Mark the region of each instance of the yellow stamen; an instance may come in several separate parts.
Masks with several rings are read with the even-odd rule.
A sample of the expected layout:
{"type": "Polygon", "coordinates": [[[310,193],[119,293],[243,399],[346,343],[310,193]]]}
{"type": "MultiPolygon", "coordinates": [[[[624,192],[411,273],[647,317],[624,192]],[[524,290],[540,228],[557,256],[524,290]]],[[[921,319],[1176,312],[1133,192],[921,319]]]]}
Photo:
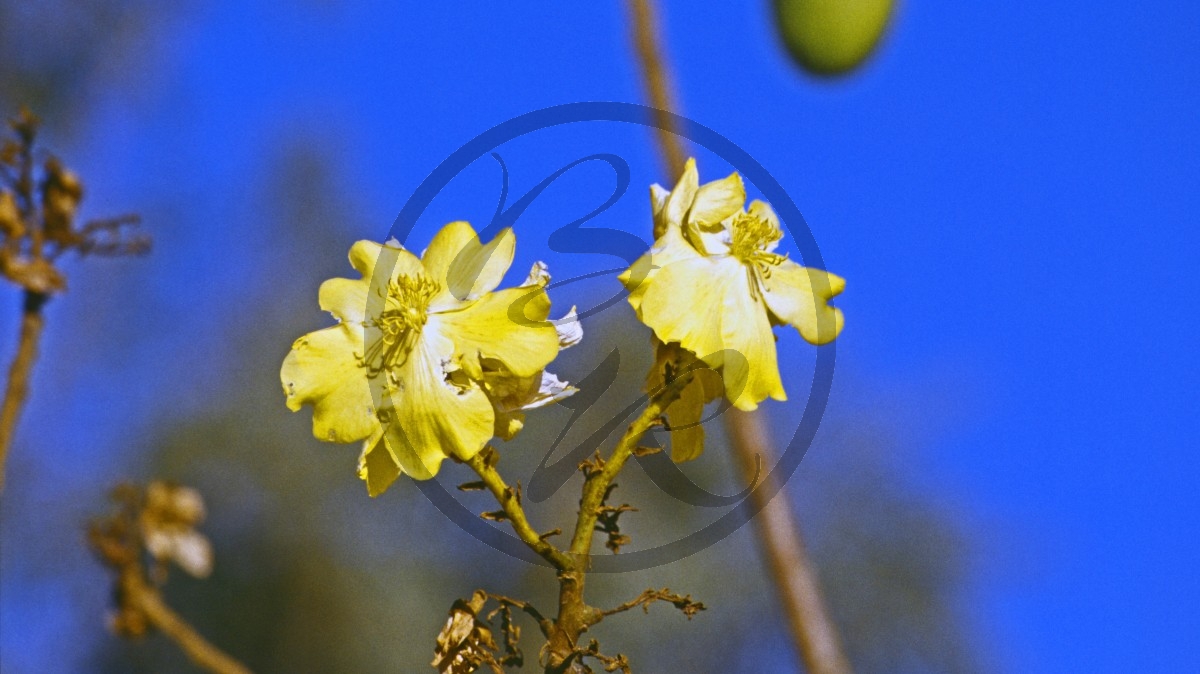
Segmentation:
{"type": "Polygon", "coordinates": [[[776,224],[748,213],[743,213],[736,215],[732,225],[732,238],[729,250],[732,255],[745,263],[758,267],[764,275],[769,276],[771,267],[780,264],[787,257],[767,251],[767,247],[782,238],[782,232],[776,224]]]}
{"type": "Polygon", "coordinates": [[[428,317],[427,311],[430,301],[441,289],[439,284],[422,275],[412,276],[403,275],[389,281],[384,311],[373,321],[368,324],[368,346],[360,364],[368,369],[368,375],[374,377],[384,370],[388,370],[404,363],[428,317]]]}

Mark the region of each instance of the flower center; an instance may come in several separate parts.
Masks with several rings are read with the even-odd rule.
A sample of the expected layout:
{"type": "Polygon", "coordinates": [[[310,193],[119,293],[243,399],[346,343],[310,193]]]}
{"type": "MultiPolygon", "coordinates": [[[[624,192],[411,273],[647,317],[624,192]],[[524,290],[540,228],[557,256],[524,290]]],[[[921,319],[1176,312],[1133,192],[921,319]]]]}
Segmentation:
{"type": "Polygon", "coordinates": [[[740,213],[733,220],[731,241],[729,249],[731,254],[746,263],[756,263],[774,265],[782,261],[785,257],[769,252],[766,247],[782,239],[782,232],[774,223],[747,213],[740,213]]]}
{"type": "Polygon", "coordinates": [[[423,275],[410,276],[403,275],[389,281],[383,311],[368,326],[368,347],[359,365],[367,368],[369,376],[374,376],[404,363],[428,317],[428,306],[433,297],[441,290],[440,285],[423,275]]]}

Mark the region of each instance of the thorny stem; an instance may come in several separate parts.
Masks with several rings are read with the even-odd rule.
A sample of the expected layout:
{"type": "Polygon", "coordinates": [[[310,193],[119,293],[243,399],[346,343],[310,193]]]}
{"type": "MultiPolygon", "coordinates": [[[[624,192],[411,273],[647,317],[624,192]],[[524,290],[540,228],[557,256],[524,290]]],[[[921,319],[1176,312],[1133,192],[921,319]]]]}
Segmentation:
{"type": "Polygon", "coordinates": [[[530,524],[522,506],[518,493],[506,484],[491,460],[496,454],[490,447],[464,462],[479,475],[482,481],[501,506],[515,532],[524,543],[560,571],[573,569],[574,561],[560,550],[545,540],[530,524]]]}
{"type": "Polygon", "coordinates": [[[173,640],[196,665],[214,674],[250,674],[250,670],[206,640],[163,601],[159,591],[144,580],[141,570],[135,563],[122,569],[120,588],[127,606],[139,610],[151,625],[173,640]]]}
{"type": "MultiPolygon", "coordinates": [[[[836,628],[825,607],[814,567],[809,562],[797,524],[784,494],[764,505],[756,522],[761,547],[788,618],[794,641],[808,671],[814,674],[847,674],[853,670],[843,652],[836,628]]],[[[662,111],[671,111],[671,86],[651,0],[628,0],[634,24],[634,42],[641,63],[645,86],[652,105],[662,111]]],[[[733,411],[725,416],[731,443],[738,460],[749,474],[759,453],[770,459],[773,453],[761,412],[747,413],[733,411]]],[[[660,153],[672,178],[682,172],[685,153],[678,135],[660,129],[657,135],[660,153]]],[[[761,485],[751,493],[756,500],[776,491],[761,485]]],[[[668,115],[659,113],[659,120],[669,120],[668,115]]],[[[663,233],[655,230],[656,239],[663,233]]]]}
{"type": "Polygon", "coordinates": [[[44,317],[40,309],[48,297],[37,292],[25,291],[17,352],[10,367],[7,385],[0,413],[0,488],[3,488],[6,460],[21,410],[28,394],[30,376],[37,354],[37,347],[44,325],[44,317]]]}
{"type": "MultiPolygon", "coordinates": [[[[633,30],[632,37],[642,68],[647,95],[651,106],[656,109],[657,136],[667,175],[678,176],[684,168],[685,158],[683,147],[678,142],[674,132],[671,113],[675,108],[670,76],[660,45],[661,41],[658,32],[658,19],[652,0],[629,0],[629,8],[633,30]]],[[[663,233],[655,230],[654,235],[656,239],[663,233]]]]}
{"type": "Polygon", "coordinates": [[[589,554],[596,523],[605,494],[609,486],[638,447],[638,443],[644,434],[657,424],[669,405],[676,400],[692,376],[691,372],[679,376],[657,391],[653,392],[647,406],[636,421],[630,425],[614,449],[612,455],[602,463],[600,469],[587,475],[583,491],[578,518],[571,546],[572,554],[583,559],[589,554]]]}
{"type": "Polygon", "coordinates": [[[589,556],[598,516],[607,488],[637,448],[639,442],[646,432],[658,424],[667,407],[676,400],[693,375],[688,372],[676,377],[665,386],[651,393],[648,403],[634,422],[630,424],[607,460],[597,462],[598,467],[586,475],[574,534],[568,554],[551,544],[531,526],[523,509],[518,491],[508,486],[495,468],[496,453],[489,447],[464,463],[473,469],[501,506],[507,520],[522,541],[557,569],[560,588],[558,615],[553,622],[539,620],[539,624],[548,639],[545,651],[545,673],[560,674],[573,671],[584,653],[579,644],[580,635],[604,617],[618,611],[604,611],[588,605],[584,600],[584,589],[589,556]]]}
{"type": "Polygon", "coordinates": [[[584,590],[587,567],[598,515],[607,489],[626,462],[638,447],[638,443],[645,433],[659,422],[667,407],[676,400],[691,378],[690,373],[678,377],[652,394],[648,403],[639,416],[626,430],[608,459],[599,464],[598,468],[586,474],[575,531],[570,550],[578,565],[573,569],[559,574],[560,589],[559,614],[547,648],[546,674],[572,671],[580,651],[579,636],[590,627],[603,619],[605,613],[585,603],[584,590]]]}

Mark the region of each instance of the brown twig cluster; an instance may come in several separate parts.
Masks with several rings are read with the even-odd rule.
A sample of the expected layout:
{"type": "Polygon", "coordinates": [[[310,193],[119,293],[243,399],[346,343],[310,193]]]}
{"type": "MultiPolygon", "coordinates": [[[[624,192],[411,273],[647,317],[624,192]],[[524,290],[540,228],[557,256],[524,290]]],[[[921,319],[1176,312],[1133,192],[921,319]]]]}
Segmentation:
{"type": "Polygon", "coordinates": [[[66,289],[66,279],[56,263],[63,254],[118,256],[142,254],[149,249],[149,238],[128,231],[140,221],[132,215],[88,221],[79,225],[77,212],[85,191],[80,179],[54,156],[39,157],[35,145],[39,123],[32,113],[24,109],[9,124],[10,135],[0,140],[0,276],[22,290],[22,312],[17,352],[12,362],[0,412],[0,487],[3,483],[4,466],[20,412],[28,394],[30,374],[37,357],[37,346],[44,327],[43,307],[50,298],[66,289]]]}
{"type": "Polygon", "coordinates": [[[126,638],[142,638],[154,628],[172,639],[196,665],[215,674],[250,674],[246,667],[207,641],[165,603],[159,588],[167,581],[169,563],[174,563],[192,576],[205,577],[211,571],[212,555],[208,540],[194,529],[204,518],[203,501],[194,489],[155,480],[144,489],[129,484],[118,486],[111,495],[116,508],[107,516],[95,519],[89,527],[88,541],[97,558],[114,572],[114,613],[109,624],[114,632],[126,638]]]}
{"type": "Polygon", "coordinates": [[[442,674],[469,674],[486,665],[494,674],[502,674],[504,667],[522,667],[525,656],[518,645],[521,629],[513,620],[512,609],[516,608],[529,614],[541,624],[547,620],[528,603],[498,595],[491,594],[477,589],[470,600],[456,600],[450,611],[450,616],[437,638],[434,658],[431,664],[442,674]],[[496,644],[490,623],[499,616],[503,645],[503,650],[496,644]],[[483,609],[490,599],[499,605],[485,615],[483,609]]]}

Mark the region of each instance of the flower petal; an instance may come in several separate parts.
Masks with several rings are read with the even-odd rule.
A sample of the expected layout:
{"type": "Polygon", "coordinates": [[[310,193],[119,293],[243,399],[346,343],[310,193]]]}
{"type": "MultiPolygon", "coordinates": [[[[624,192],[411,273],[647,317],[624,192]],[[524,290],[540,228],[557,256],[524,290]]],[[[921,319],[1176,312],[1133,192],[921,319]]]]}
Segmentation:
{"type": "Polygon", "coordinates": [[[321,309],[331,313],[341,322],[361,325],[365,323],[370,285],[369,280],[363,279],[356,280],[341,278],[333,278],[322,283],[319,289],[319,304],[321,309]]]}
{"type": "Polygon", "coordinates": [[[398,466],[415,479],[429,479],[436,475],[443,460],[452,455],[464,460],[477,454],[494,434],[494,415],[491,403],[477,382],[455,377],[448,365],[454,347],[447,339],[429,330],[428,325],[408,358],[396,371],[397,389],[385,392],[380,415],[384,428],[384,442],[398,466]]]}
{"type": "Polygon", "coordinates": [[[659,184],[656,183],[651,185],[650,190],[652,213],[656,220],[663,213],[671,193],[659,184]]]}
{"type": "Polygon", "coordinates": [[[768,397],[781,401],[787,398],[779,375],[775,339],[766,309],[761,300],[752,294],[750,275],[744,272],[736,276],[728,286],[724,299],[721,321],[722,340],[727,350],[724,356],[722,371],[726,395],[736,408],[747,411],[756,409],[759,402],[768,397]]]}
{"type": "Polygon", "coordinates": [[[666,218],[666,206],[671,193],[660,185],[656,183],[651,185],[650,190],[650,194],[654,227],[654,231],[656,238],[668,229],[669,225],[666,218]]]}
{"type": "Polygon", "coordinates": [[[554,325],[558,339],[560,349],[566,349],[578,345],[582,341],[584,333],[581,322],[577,313],[577,307],[572,306],[571,310],[561,318],[554,321],[554,325]]]}
{"type": "Polygon", "coordinates": [[[364,441],[363,450],[359,461],[358,476],[366,482],[369,496],[373,498],[385,492],[388,487],[397,479],[402,472],[383,440],[382,427],[377,433],[364,441]]]}
{"type": "Polygon", "coordinates": [[[720,255],[728,252],[731,235],[727,228],[726,221],[741,210],[745,200],[745,191],[740,175],[735,172],[723,179],[707,183],[699,188],[683,229],[685,235],[695,248],[705,255],[720,255]]]}
{"type": "Polygon", "coordinates": [[[304,404],[313,404],[313,434],[320,440],[345,443],[358,441],[370,436],[378,426],[374,412],[374,405],[365,369],[359,365],[359,356],[363,351],[362,329],[342,324],[308,334],[296,340],[281,369],[281,378],[289,409],[296,411],[304,404]]]}
{"type": "Polygon", "coordinates": [[[578,389],[561,380],[552,373],[543,371],[538,378],[538,383],[536,387],[526,393],[525,397],[519,401],[519,409],[528,410],[543,407],[555,403],[576,393],[578,389]]]}
{"type": "Polygon", "coordinates": [[[629,292],[628,301],[640,317],[642,299],[656,273],[663,268],[679,261],[702,258],[701,254],[684,238],[679,228],[668,228],[651,250],[644,254],[628,269],[618,277],[629,292]]]}
{"type": "Polygon", "coordinates": [[[548,267],[544,262],[536,261],[532,266],[530,271],[526,279],[521,285],[521,287],[539,286],[544,287],[550,283],[551,277],[548,271],[548,267]]]}
{"type": "Polygon", "coordinates": [[[699,188],[687,219],[689,224],[704,229],[710,229],[741,210],[745,202],[746,195],[743,183],[739,174],[735,172],[725,178],[707,183],[699,188]]]}
{"type": "Polygon", "coordinates": [[[511,440],[523,429],[525,417],[524,413],[517,411],[510,411],[506,412],[496,411],[494,432],[495,436],[507,441],[511,440]]]}
{"type": "Polygon", "coordinates": [[[667,408],[666,414],[671,440],[671,459],[677,463],[698,458],[703,451],[705,432],[701,422],[705,404],[715,398],[709,391],[720,391],[721,379],[716,371],[706,368],[697,368],[694,373],[694,379],[682,391],[679,398],[667,408]]]}
{"type": "Polygon", "coordinates": [[[475,231],[468,222],[459,221],[447,224],[436,234],[422,258],[426,269],[431,278],[442,286],[442,291],[434,300],[430,308],[443,308],[476,298],[496,288],[502,280],[512,262],[515,250],[515,236],[511,229],[506,228],[485,246],[481,243],[475,231]]]}
{"type": "Polygon", "coordinates": [[[386,289],[388,281],[402,275],[413,276],[425,272],[421,262],[417,257],[402,247],[395,245],[387,245],[365,240],[361,240],[352,245],[349,254],[351,264],[371,285],[386,289]],[[389,271],[386,278],[373,279],[376,267],[389,271]]]}
{"type": "Polygon", "coordinates": [[[646,286],[640,307],[642,319],[663,342],[678,342],[714,367],[719,367],[725,346],[722,337],[721,325],[728,288],[733,277],[745,277],[745,272],[741,264],[730,258],[709,258],[696,256],[663,266],[646,286]]]}
{"type": "Polygon", "coordinates": [[[496,435],[506,440],[511,440],[523,427],[525,411],[546,406],[557,402],[576,393],[578,389],[558,379],[554,374],[544,371],[529,377],[516,377],[505,372],[487,371],[484,375],[484,389],[487,393],[495,412],[496,435]]]}
{"type": "Polygon", "coordinates": [[[845,321],[841,309],[829,306],[828,301],[844,289],[845,281],[840,277],[825,271],[804,267],[790,260],[785,260],[778,265],[771,268],[769,275],[764,275],[761,279],[765,300],[772,313],[781,321],[796,327],[805,340],[816,345],[826,344],[834,340],[840,332],[845,321]]]}
{"type": "Polygon", "coordinates": [[[479,379],[482,375],[481,358],[491,358],[501,361],[512,374],[523,377],[537,373],[556,357],[559,349],[559,337],[554,325],[547,320],[550,309],[550,300],[544,289],[536,287],[508,289],[488,294],[458,310],[430,315],[425,331],[436,330],[454,343],[454,355],[470,378],[479,379]]]}
{"type": "Polygon", "coordinates": [[[205,536],[194,530],[186,530],[175,534],[171,557],[185,572],[196,578],[206,578],[211,574],[213,563],[213,555],[211,543],[205,536]]]}
{"type": "Polygon", "coordinates": [[[765,306],[752,293],[747,268],[736,259],[721,257],[686,260],[669,265],[659,271],[644,296],[641,307],[641,318],[663,342],[678,342],[714,368],[722,368],[726,395],[738,409],[751,410],[767,396],[782,400],[786,398],[778,372],[774,338],[765,306]]]}
{"type": "Polygon", "coordinates": [[[694,158],[689,158],[682,175],[667,199],[663,212],[664,223],[667,228],[681,226],[687,213],[691,209],[699,186],[698,175],[694,158]]]}

